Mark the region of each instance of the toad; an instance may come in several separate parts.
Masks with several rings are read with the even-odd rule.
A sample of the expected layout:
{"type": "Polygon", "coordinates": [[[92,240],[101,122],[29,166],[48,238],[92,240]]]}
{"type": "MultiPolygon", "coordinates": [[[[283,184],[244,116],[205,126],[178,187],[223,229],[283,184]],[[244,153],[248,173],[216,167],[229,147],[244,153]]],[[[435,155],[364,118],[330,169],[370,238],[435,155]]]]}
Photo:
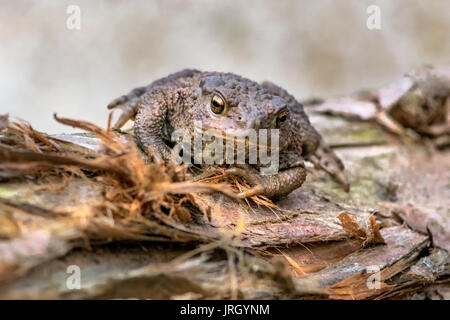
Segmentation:
{"type": "MultiPolygon", "coordinates": [[[[278,140],[277,148],[266,145],[271,152],[278,152],[278,171],[273,174],[262,174],[258,169],[260,163],[247,163],[228,166],[225,171],[243,178],[252,186],[238,196],[244,198],[260,194],[275,199],[285,196],[302,185],[305,180],[307,172],[304,161],[309,160],[341,182],[348,190],[348,184],[343,173],[344,167],[342,162],[329,147],[324,144],[320,135],[311,124],[301,104],[285,90],[270,82],[259,83],[235,74],[218,72],[204,72],[196,70],[183,70],[153,82],[147,86],[134,89],[129,93],[114,100],[108,105],[108,109],[121,109],[122,113],[114,126],[118,130],[129,120],[134,120],[134,138],[139,148],[146,154],[163,161],[170,161],[173,156],[173,131],[181,129],[193,135],[197,124],[201,122],[202,130],[213,129],[221,133],[221,138],[230,136],[244,139],[248,143],[248,135],[250,131],[277,130],[278,140]]],[[[246,148],[245,160],[250,156],[246,148]]]]}

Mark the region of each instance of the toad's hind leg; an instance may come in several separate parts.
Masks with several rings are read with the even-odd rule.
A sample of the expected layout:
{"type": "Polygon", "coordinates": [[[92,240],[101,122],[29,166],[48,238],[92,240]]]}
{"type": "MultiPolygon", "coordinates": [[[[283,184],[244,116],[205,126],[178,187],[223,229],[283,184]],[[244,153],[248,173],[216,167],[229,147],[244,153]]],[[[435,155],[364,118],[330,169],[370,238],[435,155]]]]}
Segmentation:
{"type": "Polygon", "coordinates": [[[107,108],[113,110],[121,108],[122,112],[115,124],[114,123],[113,129],[119,129],[129,120],[134,120],[137,112],[137,106],[143,94],[147,91],[147,87],[139,87],[134,89],[130,92],[115,99],[110,103],[108,104],[107,108]]]}
{"type": "Polygon", "coordinates": [[[225,171],[226,173],[236,175],[243,178],[252,185],[252,187],[238,194],[238,197],[243,198],[247,198],[256,195],[262,195],[274,200],[278,199],[287,195],[302,185],[306,177],[306,170],[302,164],[296,167],[285,169],[273,175],[261,175],[256,169],[249,166],[235,167],[230,168],[225,171]]]}

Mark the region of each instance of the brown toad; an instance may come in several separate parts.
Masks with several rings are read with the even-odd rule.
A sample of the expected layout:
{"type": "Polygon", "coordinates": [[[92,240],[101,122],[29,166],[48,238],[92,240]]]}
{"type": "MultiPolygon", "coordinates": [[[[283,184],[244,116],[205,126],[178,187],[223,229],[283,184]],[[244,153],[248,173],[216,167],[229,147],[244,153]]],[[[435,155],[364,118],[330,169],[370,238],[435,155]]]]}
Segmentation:
{"type": "Polygon", "coordinates": [[[115,125],[116,130],[120,128],[130,119],[135,119],[134,136],[138,146],[147,154],[151,154],[158,159],[168,161],[172,156],[172,148],[174,144],[172,133],[178,129],[182,129],[194,136],[197,122],[202,124],[202,130],[215,129],[224,137],[230,136],[247,139],[250,130],[278,129],[279,172],[271,175],[263,175],[257,170],[258,165],[246,163],[230,167],[225,171],[245,178],[253,187],[240,194],[241,198],[259,194],[264,195],[270,198],[278,198],[286,195],[302,185],[306,177],[304,159],[310,160],[341,180],[345,180],[342,173],[343,165],[338,157],[322,143],[320,136],[310,123],[302,105],[291,95],[281,88],[267,81],[261,84],[231,73],[205,72],[194,70],[183,70],[156,81],[145,87],[136,88],[129,93],[116,99],[108,105],[108,109],[121,108],[123,112],[115,125]]]}

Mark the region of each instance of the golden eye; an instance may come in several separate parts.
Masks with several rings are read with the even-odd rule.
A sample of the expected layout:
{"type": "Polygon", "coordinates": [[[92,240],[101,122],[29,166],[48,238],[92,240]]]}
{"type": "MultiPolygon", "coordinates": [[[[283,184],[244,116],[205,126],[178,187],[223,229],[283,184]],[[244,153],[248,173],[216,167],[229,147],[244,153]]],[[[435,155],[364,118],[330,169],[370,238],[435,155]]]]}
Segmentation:
{"type": "Polygon", "coordinates": [[[225,109],[225,102],[223,98],[218,94],[214,94],[211,100],[211,110],[216,114],[222,114],[225,109]]]}
{"type": "Polygon", "coordinates": [[[276,118],[276,126],[279,127],[288,119],[289,113],[286,111],[282,111],[284,112],[279,113],[276,118]]]}

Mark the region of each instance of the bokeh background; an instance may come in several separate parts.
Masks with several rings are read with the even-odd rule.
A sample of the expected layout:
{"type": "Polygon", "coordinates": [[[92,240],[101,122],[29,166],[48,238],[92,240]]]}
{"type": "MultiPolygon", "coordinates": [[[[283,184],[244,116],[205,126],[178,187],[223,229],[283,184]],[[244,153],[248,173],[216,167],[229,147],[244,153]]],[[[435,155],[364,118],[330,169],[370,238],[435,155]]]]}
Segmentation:
{"type": "Polygon", "coordinates": [[[60,125],[53,120],[53,111],[61,116],[89,120],[105,127],[108,113],[105,106],[114,98],[137,86],[145,85],[156,79],[184,68],[235,72],[258,81],[269,80],[279,84],[301,99],[316,96],[324,97],[353,92],[360,88],[377,87],[387,83],[412,68],[427,63],[450,63],[450,0],[395,0],[375,1],[356,0],[336,1],[327,0],[311,1],[291,0],[285,1],[257,0],[173,0],[169,1],[89,0],[84,1],[26,0],[1,0],[0,6],[0,111],[30,121],[36,129],[51,133],[72,132],[70,128],[60,125]],[[367,6],[377,4],[381,10],[381,30],[370,30],[366,28],[367,6]],[[66,26],[67,15],[66,10],[68,5],[78,5],[81,10],[81,30],[69,30],[66,26]]]}

